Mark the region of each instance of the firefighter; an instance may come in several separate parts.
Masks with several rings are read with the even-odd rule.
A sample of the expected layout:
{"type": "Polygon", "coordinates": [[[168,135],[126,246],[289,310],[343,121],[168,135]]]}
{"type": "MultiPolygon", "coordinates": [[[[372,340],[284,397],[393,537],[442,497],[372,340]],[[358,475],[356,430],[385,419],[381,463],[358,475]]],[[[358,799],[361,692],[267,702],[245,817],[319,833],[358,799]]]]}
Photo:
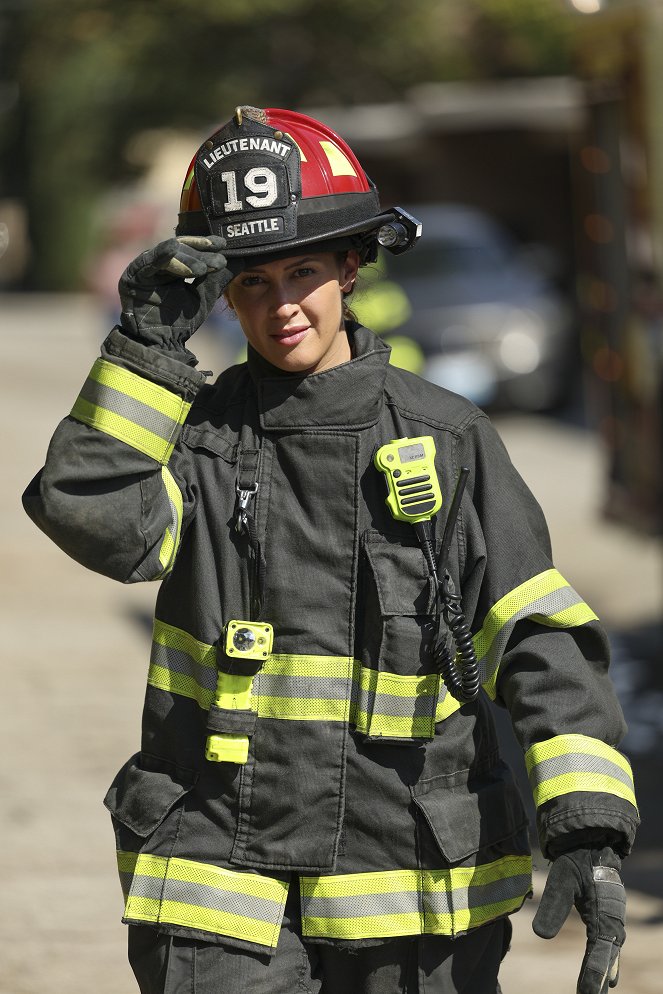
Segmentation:
{"type": "Polygon", "coordinates": [[[140,749],[117,774],[105,800],[114,824],[132,966],[142,994],[250,994],[416,992],[494,994],[511,933],[509,918],[532,892],[527,816],[509,768],[499,756],[491,702],[507,709],[524,753],[535,802],[541,850],[552,864],[533,927],[539,935],[553,937],[575,903],[588,929],[578,991],[601,994],[615,984],[625,924],[620,864],[632,845],[638,818],[630,765],[617,748],[626,728],[609,677],[607,640],[595,614],[554,567],[544,517],[485,414],[469,402],[389,364],[389,347],[348,315],[346,304],[361,266],[376,259],[378,242],[396,254],[414,246],[421,228],[404,210],[382,210],[375,188],[346,142],[316,120],[291,111],[243,107],[198,149],[185,179],[177,235],[140,255],[120,278],[121,313],[70,412],[55,431],[44,466],[23,495],[27,513],[52,540],[82,565],[123,582],[159,580],[140,749]],[[221,295],[235,311],[248,341],[248,359],[207,384],[187,346],[221,295]]]}

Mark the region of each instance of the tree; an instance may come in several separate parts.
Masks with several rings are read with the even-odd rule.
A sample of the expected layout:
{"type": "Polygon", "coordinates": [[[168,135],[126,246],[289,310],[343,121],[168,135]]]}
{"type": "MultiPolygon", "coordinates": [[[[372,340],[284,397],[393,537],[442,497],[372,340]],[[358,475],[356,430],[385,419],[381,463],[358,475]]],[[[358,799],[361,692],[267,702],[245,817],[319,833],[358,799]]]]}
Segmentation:
{"type": "Polygon", "coordinates": [[[23,200],[28,208],[34,255],[33,284],[45,289],[75,288],[93,237],[92,206],[109,184],[130,180],[137,170],[125,155],[132,137],[149,127],[180,127],[202,131],[228,117],[236,103],[298,107],[400,100],[408,88],[421,82],[566,72],[568,65],[569,16],[564,0],[416,0],[409,4],[394,0],[251,0],[83,0],[0,0],[0,41],[19,86],[19,98],[5,117],[0,140],[0,175],[9,194],[23,200]]]}

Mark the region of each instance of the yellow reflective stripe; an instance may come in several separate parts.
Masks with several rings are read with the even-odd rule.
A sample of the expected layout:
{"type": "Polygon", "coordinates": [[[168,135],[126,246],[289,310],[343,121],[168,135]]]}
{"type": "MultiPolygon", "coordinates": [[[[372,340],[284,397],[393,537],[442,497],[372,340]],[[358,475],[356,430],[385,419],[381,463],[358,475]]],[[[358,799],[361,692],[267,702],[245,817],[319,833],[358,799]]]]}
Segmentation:
{"type": "Polygon", "coordinates": [[[278,925],[238,914],[178,902],[162,901],[160,909],[159,921],[237,938],[272,948],[276,946],[280,929],[281,917],[278,925]]]}
{"type": "Polygon", "coordinates": [[[374,737],[431,739],[434,735],[435,716],[440,685],[439,674],[403,675],[357,666],[354,678],[359,687],[353,702],[352,720],[359,731],[374,737]]]}
{"type": "Polygon", "coordinates": [[[422,915],[418,912],[405,912],[398,914],[383,914],[376,916],[354,916],[350,919],[314,916],[306,916],[302,926],[302,932],[305,937],[322,937],[340,939],[351,939],[393,937],[424,934],[426,930],[421,923],[422,915]]]}
{"type": "Polygon", "coordinates": [[[167,858],[159,856],[147,854],[136,854],[136,864],[139,864],[140,875],[154,877],[160,879],[165,879],[168,862],[167,858]]]}
{"type": "Polygon", "coordinates": [[[355,661],[349,656],[320,656],[309,654],[271,654],[258,674],[254,686],[252,708],[262,717],[290,720],[343,721],[348,719],[351,691],[351,677],[355,661]]]}
{"type": "Polygon", "coordinates": [[[156,689],[188,698],[196,701],[203,710],[208,710],[214,701],[215,691],[204,689],[194,677],[173,671],[168,668],[162,667],[152,663],[149,669],[147,683],[156,689]]]}
{"type": "Polygon", "coordinates": [[[134,870],[130,893],[125,902],[125,919],[176,924],[217,934],[230,936],[273,948],[278,939],[288,887],[285,881],[247,871],[237,871],[191,860],[120,852],[117,863],[127,872],[133,860],[134,870]]]}
{"type": "Polygon", "coordinates": [[[115,413],[94,405],[82,398],[78,398],[71,412],[73,418],[117,439],[144,453],[160,463],[168,462],[176,441],[166,442],[158,435],[115,413]]]}
{"type": "Polygon", "coordinates": [[[159,912],[161,903],[158,899],[130,896],[125,900],[124,918],[129,919],[155,923],[159,921],[159,912]]]}
{"type": "Polygon", "coordinates": [[[526,896],[524,894],[519,896],[502,901],[475,908],[461,909],[452,913],[445,913],[427,912],[426,917],[425,934],[457,935],[490,922],[521,907],[526,896]]]}
{"type": "Polygon", "coordinates": [[[348,897],[375,894],[387,894],[404,891],[418,892],[421,888],[421,870],[397,870],[378,871],[330,876],[300,876],[300,892],[303,897],[348,897]]]}
{"type": "Polygon", "coordinates": [[[354,939],[419,934],[439,934],[453,936],[493,920],[520,907],[531,888],[531,858],[527,856],[507,856],[488,864],[436,870],[399,870],[321,877],[300,877],[303,935],[311,937],[354,939]]]}
{"type": "Polygon", "coordinates": [[[105,360],[99,359],[95,363],[71,411],[72,417],[125,443],[164,464],[170,459],[179,431],[191,406],[183,398],[148,380],[105,360]]]}
{"type": "Polygon", "coordinates": [[[499,600],[491,607],[486,616],[481,630],[477,632],[473,639],[478,658],[483,658],[488,652],[499,632],[510,619],[522,609],[524,599],[528,600],[528,591],[535,583],[541,587],[544,593],[550,593],[568,584],[556,570],[552,569],[534,577],[515,588],[499,600]]]}
{"type": "Polygon", "coordinates": [[[533,790],[534,801],[537,807],[553,798],[578,791],[608,793],[622,798],[637,806],[634,792],[621,782],[610,776],[592,773],[588,774],[576,773],[561,775],[550,779],[533,790]]]}
{"type": "Polygon", "coordinates": [[[597,619],[596,614],[585,603],[556,569],[550,569],[531,578],[511,591],[494,604],[486,614],[482,628],[472,637],[480,666],[482,687],[491,699],[495,699],[497,680],[502,653],[515,624],[519,620],[530,618],[541,624],[552,627],[576,627],[597,619]]]}
{"type": "Polygon", "coordinates": [[[107,360],[97,359],[89,373],[89,378],[118,391],[152,408],[156,411],[178,423],[182,424],[191,405],[180,396],[153,382],[107,360]]]}
{"type": "Polygon", "coordinates": [[[527,751],[525,757],[526,766],[535,802],[538,806],[558,796],[578,791],[601,792],[621,797],[637,807],[632,772],[628,759],[612,747],[600,740],[580,734],[559,735],[543,742],[533,744],[527,751]]]}
{"type": "Polygon", "coordinates": [[[175,548],[175,543],[170,525],[165,531],[159,553],[159,560],[163,569],[157,578],[162,578],[167,567],[171,564],[175,548]]]}
{"type": "Polygon", "coordinates": [[[116,854],[117,858],[118,869],[120,873],[133,872],[138,858],[138,854],[133,852],[129,852],[118,850],[116,854]]]}
{"type": "Polygon", "coordinates": [[[257,710],[258,716],[288,720],[342,721],[347,720],[349,708],[348,702],[331,699],[314,698],[298,699],[286,697],[276,697],[260,694],[259,699],[252,701],[252,709],[257,710]]]}
{"type": "Polygon", "coordinates": [[[577,627],[589,622],[598,620],[597,616],[591,608],[585,603],[579,603],[564,610],[547,615],[533,614],[528,617],[541,624],[551,627],[577,627]]]}
{"type": "Polygon", "coordinates": [[[159,559],[163,569],[160,578],[168,573],[172,568],[179,545],[183,512],[183,503],[182,494],[171,472],[166,466],[162,466],[162,477],[170,505],[172,518],[171,523],[166,529],[159,554],[159,559]]]}
{"type": "Polygon", "coordinates": [[[418,716],[408,717],[401,717],[379,714],[374,712],[369,715],[365,712],[357,711],[356,726],[358,731],[376,737],[411,739],[415,738],[430,739],[434,736],[434,721],[430,718],[418,716]]]}
{"type": "Polygon", "coordinates": [[[216,651],[215,646],[197,640],[189,633],[159,620],[155,618],[153,632],[153,640],[164,647],[169,647],[185,653],[200,665],[216,670],[216,651]]]}
{"type": "Polygon", "coordinates": [[[436,722],[441,722],[461,708],[462,704],[457,700],[449,692],[441,679],[441,686],[440,697],[436,711],[436,722]]]}
{"type": "Polygon", "coordinates": [[[529,775],[535,765],[543,761],[574,753],[581,753],[602,757],[619,766],[631,776],[632,770],[628,759],[614,748],[601,740],[580,734],[567,734],[557,736],[539,743],[534,743],[527,751],[525,755],[526,768],[529,775]]]}
{"type": "Polygon", "coordinates": [[[352,657],[325,655],[320,656],[307,654],[271,654],[262,670],[272,675],[313,677],[317,676],[343,678],[347,677],[350,667],[354,661],[352,657]]]}
{"type": "Polygon", "coordinates": [[[423,696],[436,696],[440,677],[434,673],[413,676],[397,674],[362,667],[359,676],[360,688],[374,692],[378,687],[380,695],[417,699],[423,696]]]}

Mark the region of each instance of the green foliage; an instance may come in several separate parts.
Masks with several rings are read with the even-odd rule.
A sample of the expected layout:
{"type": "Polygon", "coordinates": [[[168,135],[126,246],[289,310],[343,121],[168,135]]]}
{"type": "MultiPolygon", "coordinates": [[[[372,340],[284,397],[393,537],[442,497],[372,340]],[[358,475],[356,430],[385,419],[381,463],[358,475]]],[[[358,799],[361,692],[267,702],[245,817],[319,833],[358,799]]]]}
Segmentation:
{"type": "Polygon", "coordinates": [[[0,6],[0,37],[20,42],[15,68],[20,87],[20,125],[0,129],[13,143],[0,139],[0,178],[11,179],[11,192],[28,202],[37,271],[43,288],[75,287],[90,237],[91,204],[108,185],[131,178],[135,169],[124,154],[133,136],[150,127],[186,127],[202,132],[227,118],[237,103],[300,107],[402,100],[405,90],[421,82],[557,73],[568,71],[569,17],[563,0],[345,0],[91,0],[36,0],[0,6]],[[19,151],[20,171],[7,163],[19,151]]]}

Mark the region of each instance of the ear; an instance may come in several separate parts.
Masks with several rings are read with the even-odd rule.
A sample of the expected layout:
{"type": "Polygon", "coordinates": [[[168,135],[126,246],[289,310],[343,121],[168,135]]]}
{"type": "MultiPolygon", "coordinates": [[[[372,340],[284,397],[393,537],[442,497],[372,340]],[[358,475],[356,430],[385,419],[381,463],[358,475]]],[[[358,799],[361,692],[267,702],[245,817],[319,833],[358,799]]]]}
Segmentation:
{"type": "Polygon", "coordinates": [[[342,265],[341,286],[344,291],[348,292],[351,290],[357,275],[358,270],[360,266],[360,258],[358,252],[351,248],[347,253],[342,265]]]}

